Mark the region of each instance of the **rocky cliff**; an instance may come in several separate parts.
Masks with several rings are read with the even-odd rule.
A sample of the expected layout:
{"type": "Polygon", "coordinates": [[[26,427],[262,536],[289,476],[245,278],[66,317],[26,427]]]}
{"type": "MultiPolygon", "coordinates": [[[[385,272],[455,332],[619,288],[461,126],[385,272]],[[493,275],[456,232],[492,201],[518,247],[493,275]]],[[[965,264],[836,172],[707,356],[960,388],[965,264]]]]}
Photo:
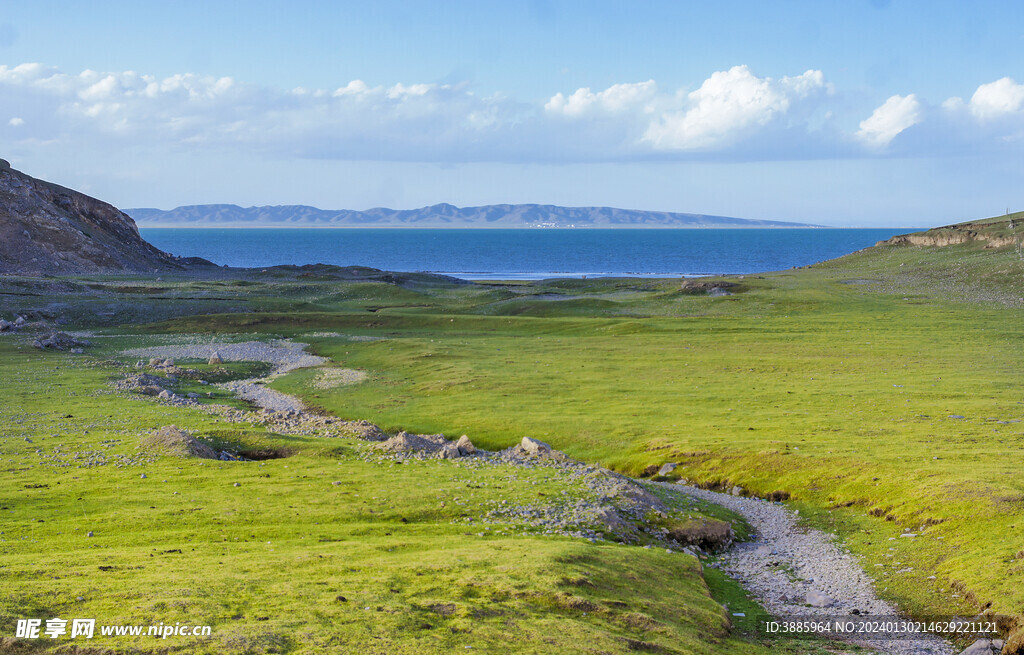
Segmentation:
{"type": "Polygon", "coordinates": [[[157,249],[142,239],[132,218],[108,204],[72,190],[37,179],[11,168],[7,161],[0,160],[0,274],[70,274],[125,271],[148,272],[182,268],[185,262],[157,249]]]}
{"type": "Polygon", "coordinates": [[[881,241],[876,245],[940,247],[963,244],[971,244],[980,246],[986,249],[998,249],[1014,247],[1024,238],[1024,211],[1000,217],[962,223],[936,228],[922,232],[895,236],[885,241],[881,241]]]}

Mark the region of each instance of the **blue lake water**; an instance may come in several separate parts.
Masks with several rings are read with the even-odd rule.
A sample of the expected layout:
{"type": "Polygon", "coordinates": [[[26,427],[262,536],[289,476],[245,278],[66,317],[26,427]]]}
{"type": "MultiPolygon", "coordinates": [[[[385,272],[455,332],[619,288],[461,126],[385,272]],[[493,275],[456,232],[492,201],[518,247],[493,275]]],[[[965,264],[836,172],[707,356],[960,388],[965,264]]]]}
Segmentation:
{"type": "Polygon", "coordinates": [[[433,272],[475,279],[534,279],[569,276],[665,276],[756,273],[801,266],[845,255],[897,234],[915,231],[907,228],[877,229],[555,229],[302,229],[280,228],[141,228],[142,236],[160,249],[182,256],[196,256],[234,267],[262,267],[280,264],[313,264],[357,265],[395,271],[433,272]]]}

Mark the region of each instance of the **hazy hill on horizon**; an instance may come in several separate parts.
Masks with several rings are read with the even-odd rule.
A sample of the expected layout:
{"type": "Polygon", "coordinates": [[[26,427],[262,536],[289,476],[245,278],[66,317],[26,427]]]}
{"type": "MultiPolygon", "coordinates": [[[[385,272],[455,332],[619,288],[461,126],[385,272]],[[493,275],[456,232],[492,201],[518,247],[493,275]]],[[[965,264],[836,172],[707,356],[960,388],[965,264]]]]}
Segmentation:
{"type": "Polygon", "coordinates": [[[645,227],[719,228],[814,227],[821,226],[791,222],[746,219],[712,215],[620,209],[607,207],[568,207],[533,204],[504,204],[462,208],[443,203],[418,209],[402,210],[375,208],[363,211],[353,210],[326,210],[303,205],[263,206],[245,208],[231,204],[217,204],[184,206],[169,210],[142,208],[124,210],[142,227],[245,227],[313,227],[491,227],[496,228],[645,227]]]}

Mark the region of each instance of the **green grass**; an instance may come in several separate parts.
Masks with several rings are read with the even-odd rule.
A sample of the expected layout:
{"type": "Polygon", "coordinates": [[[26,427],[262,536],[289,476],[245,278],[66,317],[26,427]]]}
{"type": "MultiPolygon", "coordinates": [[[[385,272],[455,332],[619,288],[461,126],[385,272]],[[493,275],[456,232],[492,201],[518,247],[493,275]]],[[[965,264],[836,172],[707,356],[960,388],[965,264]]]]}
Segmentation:
{"type": "Polygon", "coordinates": [[[5,426],[0,447],[2,533],[0,540],[0,624],[10,638],[17,618],[97,618],[101,624],[212,624],[211,638],[96,638],[89,646],[139,652],[238,653],[325,652],[441,653],[468,648],[484,652],[578,652],[581,643],[594,652],[627,652],[636,649],[667,653],[766,652],[774,646],[787,650],[797,642],[767,642],[757,634],[732,634],[727,616],[707,588],[695,558],[677,552],[524,533],[511,524],[482,524],[483,513],[500,503],[530,504],[542,496],[577,496],[588,492],[545,469],[467,465],[449,461],[379,462],[354,441],[272,434],[259,427],[225,423],[206,413],[110,394],[105,383],[122,369],[90,358],[37,352],[6,338],[0,344],[4,375],[0,417],[5,426]],[[217,447],[282,448],[292,456],[263,462],[238,463],[159,456],[138,449],[141,435],[168,423],[187,428],[217,447]]]}
{"type": "Polygon", "coordinates": [[[113,621],[194,620],[217,625],[209,652],[302,652],[361,646],[384,652],[446,652],[469,645],[491,652],[619,652],[640,647],[662,652],[803,652],[820,644],[762,641],[755,628],[761,612],[736,585],[711,570],[703,577],[691,558],[657,551],[517,533],[480,537],[463,522],[496,500],[572,491],[539,471],[465,470],[449,462],[381,467],[349,443],[276,435],[140,400],[96,393],[115,369],[70,364],[113,357],[119,348],[151,343],[162,334],[206,333],[242,338],[297,337],[338,365],[367,371],[365,382],[327,390],[313,388],[314,370],[295,371],[272,385],[343,418],[368,419],[389,430],[467,434],[480,446],[500,449],[529,434],[582,459],[634,474],[669,460],[681,464],[675,474],[706,484],[739,485],[757,494],[786,490],[809,524],[834,531],[862,561],[883,595],[915,614],[968,613],[987,603],[999,612],[1024,613],[1019,531],[1024,524],[1024,480],[1014,455],[1024,444],[1024,401],[1019,382],[1024,365],[1024,264],[1014,251],[967,245],[942,248],[878,248],[806,269],[735,279],[734,295],[715,299],[679,289],[679,280],[574,280],[456,287],[268,276],[232,281],[169,280],[157,291],[120,288],[155,284],[139,276],[87,281],[12,281],[20,296],[0,296],[0,312],[64,301],[73,325],[111,324],[110,307],[124,309],[117,339],[99,338],[92,359],[31,352],[0,339],[0,419],[4,419],[3,502],[10,520],[0,550],[5,618],[84,610],[113,621]],[[230,443],[286,444],[296,455],[256,466],[164,459],[118,468],[112,456],[132,457],[141,432],[171,422],[230,443]],[[106,467],[52,469],[35,449],[50,455],[55,444],[107,454],[106,467]],[[748,615],[728,629],[719,602],[748,615]]]}

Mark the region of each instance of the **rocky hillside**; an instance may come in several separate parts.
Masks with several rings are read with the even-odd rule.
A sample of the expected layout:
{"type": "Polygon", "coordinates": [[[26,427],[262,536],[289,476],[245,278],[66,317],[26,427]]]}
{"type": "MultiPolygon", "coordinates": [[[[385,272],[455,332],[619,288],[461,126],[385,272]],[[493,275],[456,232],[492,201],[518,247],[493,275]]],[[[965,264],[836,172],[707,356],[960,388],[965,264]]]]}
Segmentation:
{"type": "Polygon", "coordinates": [[[1017,248],[1024,235],[1024,211],[998,217],[967,222],[936,228],[922,232],[894,236],[888,240],[879,242],[878,246],[915,246],[938,247],[962,244],[971,244],[987,249],[1017,248]]]}
{"type": "Polygon", "coordinates": [[[300,205],[282,206],[242,207],[224,204],[187,206],[169,210],[145,208],[125,210],[144,227],[152,226],[306,226],[370,227],[374,226],[415,227],[569,228],[576,227],[718,227],[722,228],[765,227],[814,227],[804,224],[697,214],[633,210],[604,207],[569,207],[533,204],[508,204],[466,207],[443,204],[408,210],[376,208],[363,211],[349,210],[326,210],[300,205]]]}
{"type": "Polygon", "coordinates": [[[107,203],[66,188],[34,178],[11,168],[7,161],[0,160],[0,273],[47,274],[72,274],[123,271],[154,271],[183,268],[186,261],[160,251],[142,239],[132,218],[107,203]]]}

